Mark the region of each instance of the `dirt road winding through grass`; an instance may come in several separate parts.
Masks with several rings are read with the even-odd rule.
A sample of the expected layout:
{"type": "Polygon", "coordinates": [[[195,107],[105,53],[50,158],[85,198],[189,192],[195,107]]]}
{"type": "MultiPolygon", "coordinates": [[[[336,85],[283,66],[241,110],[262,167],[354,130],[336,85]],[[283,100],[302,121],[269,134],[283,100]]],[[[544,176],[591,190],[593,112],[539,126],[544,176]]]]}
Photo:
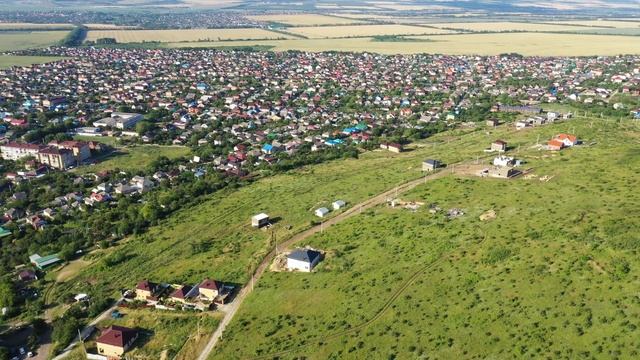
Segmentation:
{"type": "MultiPolygon", "coordinates": [[[[317,225],[295,235],[283,242],[278,244],[279,248],[282,249],[289,247],[313,235],[322,231],[326,228],[341,222],[354,216],[365,210],[369,209],[384,203],[390,198],[394,198],[399,194],[406,192],[427,181],[441,178],[452,172],[452,169],[463,169],[462,163],[453,164],[451,169],[447,168],[440,171],[403,184],[397,187],[375,196],[353,206],[344,212],[326,221],[321,225],[317,225]]],[[[251,279],[239,292],[237,296],[229,306],[220,323],[198,358],[198,360],[206,360],[221,337],[226,327],[231,321],[245,299],[252,291],[254,286],[260,279],[276,255],[276,249],[274,248],[267,254],[258,266],[251,279]]],[[[405,288],[409,286],[412,281],[408,281],[405,288]]],[[[416,277],[422,272],[420,271],[413,276],[416,277]]],[[[434,266],[433,262],[430,266],[434,266]]]]}

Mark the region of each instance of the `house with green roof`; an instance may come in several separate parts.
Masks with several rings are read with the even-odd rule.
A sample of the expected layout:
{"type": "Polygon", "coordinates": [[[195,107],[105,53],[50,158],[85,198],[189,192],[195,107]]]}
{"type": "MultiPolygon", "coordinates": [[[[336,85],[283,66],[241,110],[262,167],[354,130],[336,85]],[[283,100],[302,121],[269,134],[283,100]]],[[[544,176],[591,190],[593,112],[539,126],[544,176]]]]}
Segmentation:
{"type": "Polygon", "coordinates": [[[38,269],[43,270],[57,264],[61,262],[61,259],[58,258],[57,254],[54,254],[42,257],[38,254],[34,254],[29,257],[30,263],[37,267],[38,269]]]}
{"type": "Polygon", "coordinates": [[[6,237],[7,236],[12,235],[12,232],[8,230],[3,227],[0,226],[0,238],[6,237]]]}

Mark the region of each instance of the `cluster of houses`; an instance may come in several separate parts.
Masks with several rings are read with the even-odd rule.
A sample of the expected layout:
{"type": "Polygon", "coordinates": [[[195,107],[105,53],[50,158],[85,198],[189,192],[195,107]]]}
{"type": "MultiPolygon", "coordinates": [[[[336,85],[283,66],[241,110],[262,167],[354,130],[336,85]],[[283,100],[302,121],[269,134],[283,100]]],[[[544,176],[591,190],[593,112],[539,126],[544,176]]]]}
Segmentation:
{"type": "Polygon", "coordinates": [[[545,116],[538,115],[517,121],[515,123],[515,127],[519,130],[531,127],[540,126],[551,123],[555,122],[557,119],[561,118],[565,120],[570,119],[573,115],[571,112],[560,114],[556,112],[547,112],[545,116]]]}
{"type": "MultiPolygon", "coordinates": [[[[23,221],[37,230],[41,230],[47,226],[47,221],[52,221],[62,216],[66,216],[76,211],[84,211],[99,204],[114,201],[119,196],[129,196],[146,193],[156,187],[158,183],[164,179],[170,176],[165,173],[159,172],[151,176],[134,176],[128,179],[124,179],[117,181],[100,183],[85,194],[78,192],[72,192],[55,198],[50,202],[46,208],[37,210],[27,210],[17,207],[12,207],[6,210],[0,220],[7,222],[21,222],[23,221]]],[[[26,193],[22,192],[13,193],[11,200],[18,200],[26,198],[26,193]]],[[[0,236],[4,235],[0,230],[0,236]]]]}
{"type": "Polygon", "coordinates": [[[134,299],[150,305],[165,309],[174,309],[178,307],[185,309],[195,309],[203,311],[211,308],[212,305],[223,305],[229,300],[234,288],[234,287],[216,280],[205,279],[198,284],[192,285],[174,285],[154,283],[146,280],[140,282],[136,285],[134,299]]]}
{"type": "Polygon", "coordinates": [[[420,129],[434,122],[451,123],[473,106],[478,95],[507,96],[520,101],[522,105],[498,105],[492,110],[531,113],[533,124],[541,122],[539,103],[570,100],[572,95],[588,96],[590,90],[598,94],[598,87],[583,85],[596,79],[615,84],[632,95],[640,85],[640,68],[636,57],[590,58],[540,58],[421,55],[398,57],[335,53],[287,53],[275,58],[263,52],[227,52],[215,50],[188,50],[178,51],[94,48],[82,48],[54,48],[45,50],[53,55],[67,56],[68,60],[24,68],[0,69],[0,95],[17,126],[30,113],[64,108],[77,125],[78,133],[93,135],[104,134],[126,134],[139,136],[142,141],[225,148],[234,147],[225,155],[215,154],[212,159],[221,170],[242,175],[251,164],[277,162],[278,153],[294,154],[307,143],[314,151],[380,139],[382,148],[396,152],[402,151],[402,145],[387,143],[375,136],[382,129],[400,134],[407,129],[420,129]],[[155,129],[138,134],[131,128],[150,110],[163,112],[162,117],[152,119],[155,129]],[[553,86],[502,84],[516,71],[520,76],[548,81],[553,86]],[[352,104],[353,111],[340,111],[345,102],[352,104]],[[122,105],[138,113],[125,113],[117,111],[122,105]],[[249,85],[246,79],[257,79],[249,85]]]}

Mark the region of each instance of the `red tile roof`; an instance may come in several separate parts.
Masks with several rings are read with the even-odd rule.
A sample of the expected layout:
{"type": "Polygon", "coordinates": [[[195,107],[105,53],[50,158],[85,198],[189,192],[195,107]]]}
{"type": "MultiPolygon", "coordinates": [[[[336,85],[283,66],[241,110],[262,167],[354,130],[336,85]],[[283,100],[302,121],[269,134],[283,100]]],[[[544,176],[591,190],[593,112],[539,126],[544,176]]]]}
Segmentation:
{"type": "Polygon", "coordinates": [[[562,141],[555,139],[552,140],[548,142],[548,146],[553,147],[561,148],[565,145],[564,144],[562,141]]]}
{"type": "Polygon", "coordinates": [[[577,141],[577,137],[573,135],[562,133],[564,134],[559,134],[556,138],[559,140],[563,140],[567,139],[573,143],[574,143],[577,141]]]}
{"type": "Polygon", "coordinates": [[[119,347],[124,348],[126,344],[129,344],[131,340],[137,338],[137,331],[129,328],[113,325],[103,331],[101,335],[95,342],[100,343],[119,347]]]}
{"type": "Polygon", "coordinates": [[[42,146],[37,144],[20,143],[14,142],[10,142],[1,146],[25,149],[38,150],[42,148],[42,146]]]}
{"type": "Polygon", "coordinates": [[[145,280],[140,282],[139,282],[136,287],[136,289],[140,290],[151,291],[149,292],[154,292],[156,287],[157,287],[157,284],[145,280]]]}
{"type": "Polygon", "coordinates": [[[219,288],[223,285],[219,282],[214,280],[209,279],[205,279],[200,283],[199,288],[215,290],[219,290],[219,288]]]}
{"type": "Polygon", "coordinates": [[[185,285],[175,290],[171,295],[172,298],[185,299],[186,295],[191,291],[192,287],[188,285],[185,285]]]}

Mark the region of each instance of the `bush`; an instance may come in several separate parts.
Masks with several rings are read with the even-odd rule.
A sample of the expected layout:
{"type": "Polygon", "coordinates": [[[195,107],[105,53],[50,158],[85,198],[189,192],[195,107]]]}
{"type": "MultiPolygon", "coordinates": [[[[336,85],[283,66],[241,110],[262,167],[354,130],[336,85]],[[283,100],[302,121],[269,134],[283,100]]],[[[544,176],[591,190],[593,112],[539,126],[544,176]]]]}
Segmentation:
{"type": "Polygon", "coordinates": [[[483,257],[482,262],[485,264],[495,264],[503,261],[507,259],[512,255],[512,251],[510,249],[503,247],[495,247],[490,249],[488,253],[483,257]]]}

